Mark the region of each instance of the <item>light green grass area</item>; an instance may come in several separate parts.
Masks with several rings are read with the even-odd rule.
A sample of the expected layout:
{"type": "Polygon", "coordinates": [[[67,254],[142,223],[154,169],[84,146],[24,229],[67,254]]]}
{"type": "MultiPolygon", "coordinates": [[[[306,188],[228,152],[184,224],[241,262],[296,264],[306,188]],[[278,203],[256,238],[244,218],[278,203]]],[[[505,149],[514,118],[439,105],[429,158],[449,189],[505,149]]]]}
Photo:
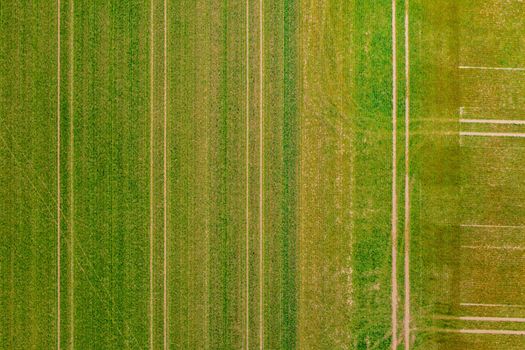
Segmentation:
{"type": "Polygon", "coordinates": [[[0,181],[0,349],[201,349],[510,350],[524,348],[523,244],[525,184],[522,180],[525,127],[523,38],[525,6],[521,1],[316,0],[141,0],[93,2],[70,0],[21,2],[5,1],[0,6],[0,181]]]}

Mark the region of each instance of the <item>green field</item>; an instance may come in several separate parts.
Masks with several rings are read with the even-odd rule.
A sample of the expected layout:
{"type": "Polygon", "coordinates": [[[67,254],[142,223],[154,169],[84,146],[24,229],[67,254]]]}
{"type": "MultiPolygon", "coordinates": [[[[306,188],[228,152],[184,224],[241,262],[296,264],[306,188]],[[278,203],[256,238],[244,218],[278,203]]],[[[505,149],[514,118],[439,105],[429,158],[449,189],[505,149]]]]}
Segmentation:
{"type": "Polygon", "coordinates": [[[246,0],[6,1],[0,2],[0,230],[0,349],[203,349],[512,350],[525,348],[525,205],[525,55],[525,3],[520,0],[246,0]]]}

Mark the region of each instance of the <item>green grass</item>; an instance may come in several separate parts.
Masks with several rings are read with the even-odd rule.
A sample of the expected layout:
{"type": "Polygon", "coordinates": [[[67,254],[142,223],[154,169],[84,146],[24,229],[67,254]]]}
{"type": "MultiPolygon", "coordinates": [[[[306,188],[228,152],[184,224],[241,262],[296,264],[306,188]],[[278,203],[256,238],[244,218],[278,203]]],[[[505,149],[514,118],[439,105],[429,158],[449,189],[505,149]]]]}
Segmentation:
{"type": "MultiPolygon", "coordinates": [[[[60,3],[6,1],[0,5],[0,226],[3,234],[0,249],[0,349],[162,349],[294,349],[391,350],[392,40],[392,1],[383,0],[188,1],[138,0],[89,3],[60,0],[60,3]]],[[[471,0],[436,2],[410,1],[411,136],[410,148],[412,349],[522,349],[522,340],[506,336],[481,337],[431,332],[430,328],[488,327],[477,322],[436,320],[434,316],[494,315],[483,308],[469,309],[459,304],[469,298],[522,303],[518,276],[509,287],[500,275],[517,276],[510,256],[519,260],[523,255],[465,252],[461,245],[476,233],[459,226],[466,222],[520,225],[523,221],[521,169],[520,140],[460,139],[459,131],[520,131],[522,126],[460,125],[459,106],[479,107],[481,117],[516,119],[523,115],[523,73],[460,71],[458,65],[523,67],[520,51],[522,5],[493,0],[482,3],[471,0]],[[490,281],[474,283],[471,276],[490,276],[490,281]]],[[[398,174],[398,328],[402,339],[404,283],[403,258],[405,89],[404,0],[397,0],[398,174]]],[[[495,237],[491,244],[519,244],[519,239],[501,231],[487,231],[495,237]]],[[[518,311],[494,310],[498,316],[521,316],[518,311]]]]}
{"type": "Polygon", "coordinates": [[[2,161],[2,194],[1,209],[2,237],[0,263],[1,282],[0,307],[3,315],[0,328],[0,348],[29,348],[35,344],[51,348],[55,345],[56,321],[56,204],[56,80],[56,45],[49,44],[48,39],[56,43],[56,26],[53,20],[57,8],[41,3],[27,4],[23,6],[13,3],[2,3],[0,12],[1,40],[0,68],[1,72],[1,100],[0,109],[2,161]]]}

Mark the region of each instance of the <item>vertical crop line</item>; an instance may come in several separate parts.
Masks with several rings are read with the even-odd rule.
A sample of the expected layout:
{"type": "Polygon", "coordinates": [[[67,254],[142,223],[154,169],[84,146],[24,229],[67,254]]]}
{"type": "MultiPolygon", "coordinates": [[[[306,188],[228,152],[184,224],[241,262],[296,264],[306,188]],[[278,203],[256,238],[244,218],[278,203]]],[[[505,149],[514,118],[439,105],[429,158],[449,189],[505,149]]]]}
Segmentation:
{"type": "Polygon", "coordinates": [[[397,53],[396,12],[396,0],[392,0],[392,190],[391,239],[392,250],[391,255],[392,262],[391,269],[391,281],[392,285],[391,296],[391,313],[392,341],[391,346],[393,350],[397,349],[398,339],[397,315],[398,299],[397,270],[397,225],[398,221],[397,214],[397,61],[396,57],[397,53]]]}
{"type": "Polygon", "coordinates": [[[163,207],[163,253],[164,258],[163,271],[163,308],[164,306],[163,315],[163,345],[165,350],[168,349],[168,323],[167,300],[167,0],[164,0],[164,62],[163,73],[164,71],[163,90],[163,100],[164,104],[163,109],[163,120],[164,124],[163,131],[163,207]]]}
{"type": "Polygon", "coordinates": [[[404,202],[405,206],[404,211],[404,278],[405,287],[404,317],[404,338],[405,350],[410,350],[410,261],[410,175],[410,162],[409,158],[410,136],[410,64],[409,41],[409,0],[405,0],[405,29],[404,27],[405,35],[405,172],[404,195],[404,202]]]}
{"type": "Polygon", "coordinates": [[[249,38],[249,0],[246,0],[246,11],[245,15],[246,19],[246,43],[245,41],[246,49],[246,82],[245,80],[246,88],[246,102],[245,100],[246,108],[246,138],[245,151],[246,165],[245,163],[246,171],[245,177],[246,185],[246,203],[245,214],[246,228],[245,265],[246,290],[245,319],[246,325],[245,336],[246,338],[245,343],[246,349],[249,349],[249,324],[250,320],[249,315],[249,285],[250,281],[249,276],[249,251],[250,247],[249,242],[250,235],[249,234],[249,162],[249,145],[250,141],[249,134],[250,109],[249,105],[250,97],[249,91],[250,87],[249,78],[249,47],[250,43],[249,38]]]}
{"type": "Polygon", "coordinates": [[[69,134],[70,153],[69,157],[70,161],[69,166],[70,187],[69,185],[70,197],[70,248],[71,252],[70,257],[70,269],[71,273],[70,288],[70,348],[74,350],[75,342],[75,331],[74,322],[75,318],[74,297],[74,290],[75,286],[74,281],[75,276],[74,269],[75,265],[74,260],[75,247],[74,214],[75,216],[74,207],[74,125],[74,0],[71,0],[70,13],[70,21],[71,25],[69,38],[70,52],[70,68],[69,72],[70,88],[70,126],[69,134]]]}
{"type": "Polygon", "coordinates": [[[154,162],[153,158],[154,154],[153,148],[154,144],[154,0],[150,0],[150,83],[150,138],[149,142],[150,154],[150,182],[149,186],[150,194],[150,207],[149,212],[150,216],[149,231],[149,281],[150,285],[149,306],[150,311],[149,324],[149,343],[150,349],[154,349],[154,335],[153,331],[154,315],[154,306],[153,285],[154,278],[153,274],[154,232],[154,162]]]}
{"type": "Polygon", "coordinates": [[[56,148],[57,156],[57,237],[57,349],[61,350],[61,267],[61,175],[61,169],[60,165],[61,161],[61,129],[60,131],[61,123],[61,113],[60,109],[61,91],[61,18],[60,14],[61,10],[61,1],[57,0],[57,107],[57,150],[56,148]]]}
{"type": "Polygon", "coordinates": [[[259,322],[260,344],[260,349],[264,349],[264,298],[263,294],[264,278],[264,193],[264,124],[264,69],[263,64],[264,42],[263,33],[264,35],[263,20],[263,9],[264,1],[260,0],[259,7],[259,25],[260,29],[259,36],[259,44],[260,48],[259,59],[259,84],[260,103],[259,128],[259,140],[260,144],[259,151],[259,165],[260,169],[259,174],[260,197],[259,208],[259,224],[260,228],[259,237],[259,297],[260,301],[259,306],[259,322]]]}

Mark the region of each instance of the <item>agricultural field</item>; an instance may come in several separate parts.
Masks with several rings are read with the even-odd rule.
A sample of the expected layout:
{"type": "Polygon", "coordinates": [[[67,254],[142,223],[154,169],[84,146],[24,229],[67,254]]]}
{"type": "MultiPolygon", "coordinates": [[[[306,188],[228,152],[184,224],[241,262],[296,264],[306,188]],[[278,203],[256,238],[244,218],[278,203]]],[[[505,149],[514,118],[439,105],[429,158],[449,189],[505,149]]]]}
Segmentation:
{"type": "Polygon", "coordinates": [[[0,225],[0,349],[282,349],[415,350],[512,350],[525,348],[525,123],[525,3],[521,0],[193,0],[21,1],[5,0],[0,3],[0,225]]]}

